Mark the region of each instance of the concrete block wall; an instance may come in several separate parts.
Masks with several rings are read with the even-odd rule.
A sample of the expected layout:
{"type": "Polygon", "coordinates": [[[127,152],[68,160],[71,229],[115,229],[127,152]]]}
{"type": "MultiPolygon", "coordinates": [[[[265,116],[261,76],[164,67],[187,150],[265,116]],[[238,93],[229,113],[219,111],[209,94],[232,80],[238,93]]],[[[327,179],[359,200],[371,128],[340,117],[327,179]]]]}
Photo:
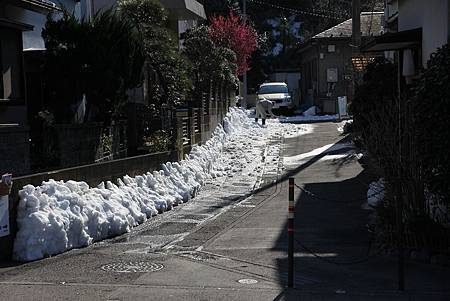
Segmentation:
{"type": "Polygon", "coordinates": [[[113,181],[125,175],[133,176],[160,169],[162,163],[170,161],[175,161],[178,159],[175,152],[163,152],[104,162],[80,166],[36,174],[13,178],[13,184],[11,193],[9,197],[9,212],[10,228],[11,234],[4,237],[0,237],[0,262],[10,260],[12,256],[12,251],[15,235],[17,231],[16,217],[17,213],[17,207],[19,200],[18,192],[26,185],[31,184],[36,186],[50,179],[67,181],[68,180],[85,181],[93,188],[103,181],[113,181]]]}

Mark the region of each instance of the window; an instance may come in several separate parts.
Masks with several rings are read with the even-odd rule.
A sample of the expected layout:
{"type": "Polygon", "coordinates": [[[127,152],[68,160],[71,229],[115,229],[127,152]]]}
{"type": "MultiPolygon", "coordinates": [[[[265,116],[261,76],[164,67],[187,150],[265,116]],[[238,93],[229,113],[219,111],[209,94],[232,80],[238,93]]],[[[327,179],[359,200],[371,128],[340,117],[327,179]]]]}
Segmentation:
{"type": "Polygon", "coordinates": [[[1,71],[0,78],[0,99],[15,100],[23,99],[23,84],[22,61],[22,46],[21,31],[0,27],[0,67],[1,71]]]}
{"type": "Polygon", "coordinates": [[[328,45],[328,52],[335,52],[336,50],[336,49],[335,45],[328,45]]]}
{"type": "Polygon", "coordinates": [[[284,93],[288,93],[288,89],[286,85],[267,85],[260,87],[260,88],[258,92],[260,94],[267,94],[284,93]]]}

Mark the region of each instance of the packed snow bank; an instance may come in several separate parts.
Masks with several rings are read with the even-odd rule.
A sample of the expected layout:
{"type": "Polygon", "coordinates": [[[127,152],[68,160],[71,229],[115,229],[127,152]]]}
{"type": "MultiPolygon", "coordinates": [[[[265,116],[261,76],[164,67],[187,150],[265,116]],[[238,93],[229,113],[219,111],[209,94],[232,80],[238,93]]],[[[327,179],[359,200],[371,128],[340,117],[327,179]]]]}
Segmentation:
{"type": "Polygon", "coordinates": [[[271,138],[283,135],[293,137],[311,132],[312,128],[301,125],[281,124],[276,120],[270,120],[267,127],[260,126],[247,116],[248,112],[232,108],[225,118],[224,123],[216,128],[211,139],[201,146],[194,146],[188,156],[180,162],[162,164],[162,169],[133,177],[125,176],[114,183],[108,181],[100,184],[96,187],[90,187],[86,182],[48,180],[39,186],[26,185],[19,193],[20,198],[17,217],[18,230],[14,246],[14,259],[21,261],[29,261],[39,259],[66,251],[73,248],[85,247],[96,241],[128,232],[135,226],[155,215],[165,211],[196,196],[202,185],[230,177],[239,172],[245,174],[245,181],[255,181],[262,169],[260,154],[261,150],[271,138]]]}
{"type": "Polygon", "coordinates": [[[349,128],[352,127],[353,123],[353,120],[351,119],[347,120],[345,120],[340,123],[337,128],[338,132],[345,134],[349,132],[349,128]]]}
{"type": "Polygon", "coordinates": [[[19,193],[20,199],[17,220],[19,230],[16,236],[14,247],[14,259],[22,261],[35,260],[74,248],[83,247],[102,239],[124,233],[152,216],[170,209],[174,206],[187,201],[196,194],[205,181],[224,174],[229,167],[224,165],[220,159],[222,150],[227,140],[237,131],[255,126],[242,110],[232,109],[224,120],[224,126],[218,125],[210,140],[201,146],[194,146],[189,156],[180,162],[162,164],[162,170],[133,177],[125,176],[116,183],[109,182],[101,183],[96,187],[90,187],[86,182],[48,180],[39,186],[26,185],[19,193]]]}
{"type": "Polygon", "coordinates": [[[340,117],[337,115],[307,115],[309,116],[296,115],[298,116],[280,117],[279,119],[281,123],[296,123],[309,122],[330,121],[334,121],[338,119],[340,117]]]}
{"type": "Polygon", "coordinates": [[[303,112],[303,115],[306,116],[315,116],[316,114],[316,108],[315,106],[311,106],[311,107],[303,112]]]}

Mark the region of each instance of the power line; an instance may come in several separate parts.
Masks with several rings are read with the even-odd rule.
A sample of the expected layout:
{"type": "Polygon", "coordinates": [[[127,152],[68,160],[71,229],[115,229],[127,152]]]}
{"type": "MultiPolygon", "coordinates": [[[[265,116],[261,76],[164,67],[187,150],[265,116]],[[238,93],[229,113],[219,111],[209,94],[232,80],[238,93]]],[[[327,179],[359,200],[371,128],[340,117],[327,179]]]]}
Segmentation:
{"type": "Polygon", "coordinates": [[[342,20],[347,17],[338,16],[340,17],[325,14],[308,11],[305,11],[287,7],[262,1],[260,0],[246,0],[254,4],[258,4],[268,6],[277,9],[290,12],[296,14],[306,15],[323,18],[337,20],[342,20]]]}

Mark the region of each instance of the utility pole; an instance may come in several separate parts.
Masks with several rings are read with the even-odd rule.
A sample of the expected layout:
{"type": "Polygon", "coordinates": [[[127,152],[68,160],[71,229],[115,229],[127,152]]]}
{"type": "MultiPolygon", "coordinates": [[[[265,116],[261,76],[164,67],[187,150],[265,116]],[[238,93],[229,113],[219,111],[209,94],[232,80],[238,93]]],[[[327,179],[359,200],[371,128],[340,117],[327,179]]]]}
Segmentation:
{"type": "MultiPolygon", "coordinates": [[[[244,71],[243,78],[243,92],[242,90],[243,97],[243,101],[241,106],[244,108],[246,108],[247,104],[247,97],[248,99],[247,92],[247,71],[244,71]]],[[[247,21],[246,4],[246,0],[243,0],[243,14],[244,22],[246,25],[247,21]]]]}
{"type": "MultiPolygon", "coordinates": [[[[352,56],[352,60],[358,61],[360,52],[361,40],[361,4],[360,0],[352,0],[352,40],[351,44],[352,56]]],[[[355,66],[353,66],[352,71],[352,87],[351,91],[352,91],[351,99],[353,99],[355,92],[356,85],[358,80],[357,77],[358,73],[355,69],[355,66]]]]}
{"type": "Polygon", "coordinates": [[[353,48],[357,48],[358,52],[361,45],[361,4],[360,0],[352,0],[352,44],[353,48]]]}

